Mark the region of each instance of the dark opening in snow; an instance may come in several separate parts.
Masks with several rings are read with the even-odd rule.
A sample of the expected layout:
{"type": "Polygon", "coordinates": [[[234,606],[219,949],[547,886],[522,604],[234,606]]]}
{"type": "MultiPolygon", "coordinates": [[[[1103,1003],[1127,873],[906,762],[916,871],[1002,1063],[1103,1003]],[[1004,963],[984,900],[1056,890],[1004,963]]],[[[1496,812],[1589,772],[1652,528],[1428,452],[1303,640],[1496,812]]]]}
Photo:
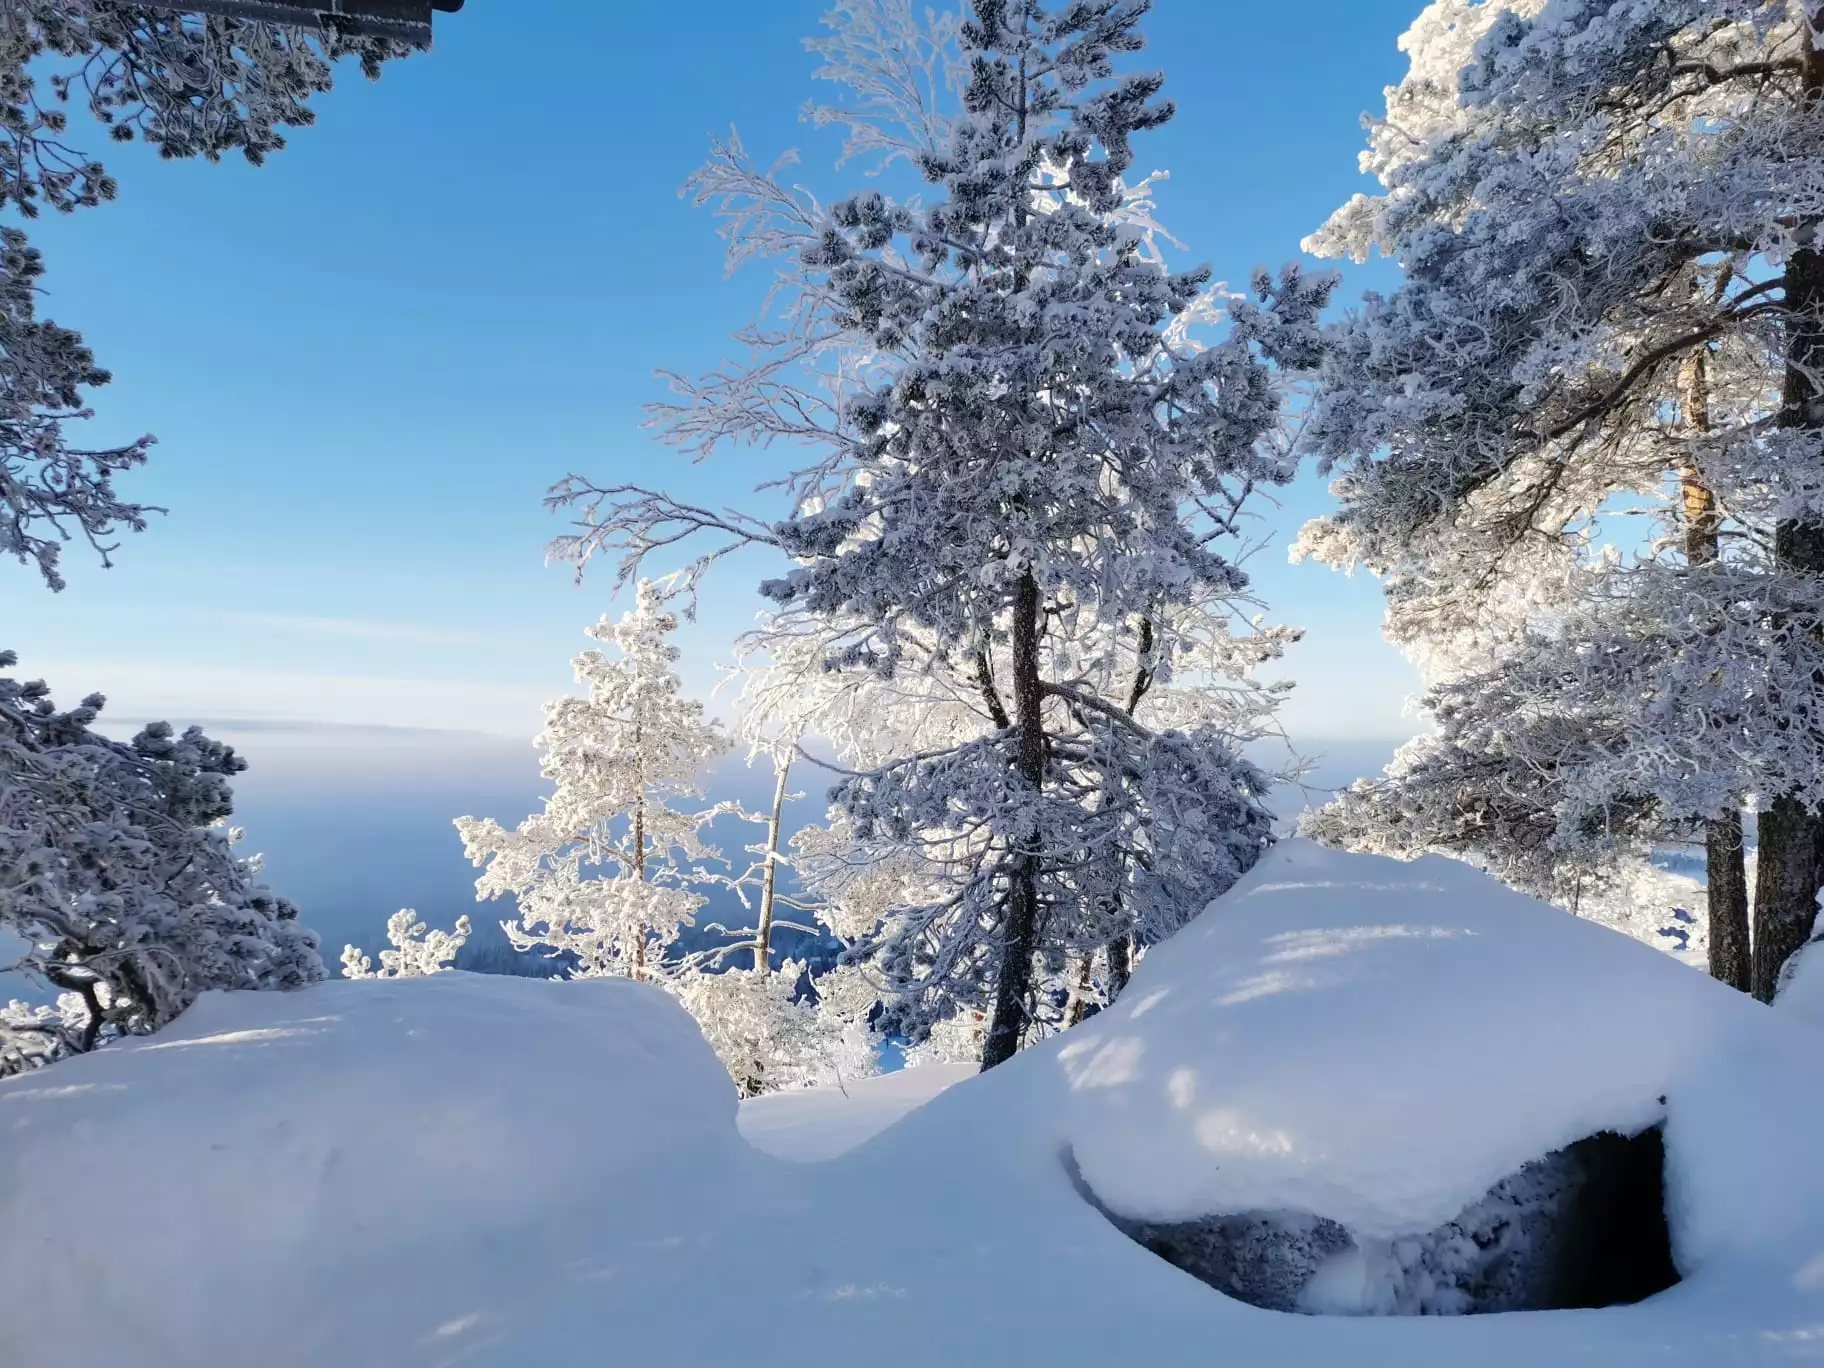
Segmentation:
{"type": "Polygon", "coordinates": [[[1112,1213],[1084,1184],[1070,1155],[1065,1159],[1080,1192],[1126,1235],[1164,1259],[1230,1296],[1266,1309],[1317,1314],[1439,1315],[1603,1307],[1638,1302],[1677,1283],[1665,1214],[1663,1137],[1655,1127],[1633,1137],[1600,1132],[1524,1166],[1443,1226],[1421,1235],[1389,1241],[1358,1241],[1344,1226],[1313,1213],[1285,1211],[1229,1213],[1175,1223],[1144,1223],[1112,1213]]]}

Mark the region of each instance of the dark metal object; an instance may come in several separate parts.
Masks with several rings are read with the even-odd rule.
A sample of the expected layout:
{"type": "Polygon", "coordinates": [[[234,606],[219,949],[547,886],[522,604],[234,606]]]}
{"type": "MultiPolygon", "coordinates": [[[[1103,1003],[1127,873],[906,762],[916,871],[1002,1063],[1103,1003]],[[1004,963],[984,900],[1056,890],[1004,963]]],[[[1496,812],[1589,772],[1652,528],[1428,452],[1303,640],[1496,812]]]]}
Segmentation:
{"type": "Polygon", "coordinates": [[[429,47],[431,41],[433,12],[458,12],[465,0],[172,0],[157,7],[269,22],[303,25],[363,36],[390,38],[429,47]]]}

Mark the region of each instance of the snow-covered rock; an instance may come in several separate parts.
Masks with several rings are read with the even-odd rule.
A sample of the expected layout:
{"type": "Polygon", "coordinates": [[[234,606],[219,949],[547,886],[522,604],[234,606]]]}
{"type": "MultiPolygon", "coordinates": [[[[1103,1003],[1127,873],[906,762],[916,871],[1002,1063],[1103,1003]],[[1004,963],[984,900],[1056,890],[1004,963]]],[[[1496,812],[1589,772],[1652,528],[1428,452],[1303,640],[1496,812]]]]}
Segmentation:
{"type": "Polygon", "coordinates": [[[1661,1120],[1675,1075],[1717,1022],[1745,1014],[1737,994],[1619,935],[1512,892],[1461,863],[1433,857],[1407,865],[1289,841],[1199,919],[1150,955],[1125,996],[1058,1051],[1069,1080],[1068,1131],[1086,1182],[1117,1212],[1154,1222],[1249,1210],[1312,1210],[1371,1238],[1408,1235],[1440,1226],[1526,1163],[1604,1129],[1632,1134],[1661,1120]]]}
{"type": "MultiPolygon", "coordinates": [[[[1110,1211],[1221,1280],[1234,1253],[1207,1247],[1227,1228],[1237,1251],[1262,1248],[1261,1213],[1289,1213],[1281,1243],[1301,1267],[1311,1218],[1347,1229],[1356,1246],[1323,1277],[1311,1310],[1505,1310],[1515,1285],[1551,1281],[1526,1258],[1489,1261],[1523,1237],[1560,1243],[1584,1180],[1556,1156],[1604,1132],[1630,1137],[1688,1112],[1717,1087],[1718,1058],[1791,1050],[1790,1036],[1761,1006],[1625,936],[1513,893],[1461,863],[1435,857],[1404,864],[1288,841],[1195,923],[1151,954],[1123,999],[1058,1047],[1068,1081],[1066,1133],[1085,1184],[1110,1211]],[[1506,1213],[1524,1209],[1532,1235],[1517,1236],[1506,1213]]],[[[1672,1217],[1684,1221],[1683,1261],[1694,1266],[1713,1233],[1697,1193],[1737,1180],[1717,1172],[1732,1161],[1699,1151],[1676,1125],[1669,1132],[1672,1217]]],[[[1799,1186],[1814,1218],[1824,1214],[1824,1185],[1806,1174],[1799,1186]]],[[[1725,1152],[1751,1163],[1746,1134],[1725,1152]]]]}
{"type": "Polygon", "coordinates": [[[1607,1132],[1533,1161],[1438,1229],[1389,1240],[1359,1240],[1337,1222],[1301,1212],[1244,1213],[1162,1224],[1127,1221],[1111,1212],[1110,1219],[1143,1246],[1221,1291],[1263,1309],[1321,1314],[1440,1315],[1602,1307],[1638,1302],[1676,1283],[1664,1211],[1663,1148],[1657,1127],[1630,1138],[1607,1132]]]}

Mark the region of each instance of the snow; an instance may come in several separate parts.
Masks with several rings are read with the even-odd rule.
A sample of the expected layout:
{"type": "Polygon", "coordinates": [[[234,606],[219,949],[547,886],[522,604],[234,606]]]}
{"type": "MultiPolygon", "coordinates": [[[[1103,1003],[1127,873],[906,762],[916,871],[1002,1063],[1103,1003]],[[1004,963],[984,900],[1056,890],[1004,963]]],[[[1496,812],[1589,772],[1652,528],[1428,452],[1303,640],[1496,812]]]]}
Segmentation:
{"type": "Polygon", "coordinates": [[[932,1063],[829,1087],[780,1092],[746,1100],[740,1105],[739,1131],[748,1142],[769,1155],[798,1162],[822,1161],[849,1152],[957,1083],[978,1073],[975,1065],[963,1063],[932,1063]]]}
{"type": "Polygon", "coordinates": [[[1784,967],[1775,1003],[1777,1009],[1824,1028],[1824,910],[1815,920],[1811,937],[1788,961],[1784,967]]]}
{"type": "Polygon", "coordinates": [[[567,1210],[613,1207],[612,1194],[675,1181],[742,1156],[729,1080],[689,1019],[658,990],[626,981],[564,983],[556,992],[514,979],[448,973],[407,980],[329,982],[298,993],[208,993],[167,1032],[10,1081],[0,1091],[0,1130],[10,1162],[0,1167],[0,1281],[13,1305],[67,1309],[83,1326],[34,1327],[9,1314],[0,1328],[0,1364],[329,1363],[350,1352],[365,1320],[415,1316],[438,1326],[468,1313],[438,1285],[464,1266],[481,1281],[510,1273],[515,1248],[563,1248],[567,1210]],[[72,1218],[72,1201],[81,1212],[111,1215],[88,1231],[72,1218]],[[326,1307],[341,1307],[348,1321],[324,1321],[326,1307]]]}
{"type": "Polygon", "coordinates": [[[1086,1181],[1115,1211],[1140,1219],[1166,1222],[1214,1213],[1287,1208],[1317,1212],[1371,1238],[1416,1233],[1443,1223],[1525,1162],[1603,1129],[1634,1133],[1655,1123],[1685,1058],[1720,1021],[1734,1021],[1739,995],[1624,937],[1502,888],[1462,863],[1435,856],[1406,865],[1290,841],[1208,914],[1148,957],[1146,978],[1058,1053],[1070,1081],[1068,1132],[1086,1181]]]}
{"type": "Polygon", "coordinates": [[[1824,1355],[1824,1091],[1814,1029],[1739,997],[1629,938],[1506,895],[1461,865],[1341,856],[1288,842],[1228,897],[1145,960],[1122,1003],[1063,1036],[915,1106],[916,1074],[747,1108],[738,1131],[734,1089],[685,1014],[663,994],[628,982],[546,982],[453,975],[205,998],[169,1031],[0,1084],[1,1362],[37,1368],[572,1366],[601,1361],[784,1368],[807,1360],[911,1366],[1035,1361],[1062,1368],[1144,1361],[1151,1368],[1344,1361],[1365,1368],[1779,1365],[1824,1355]],[[1652,1123],[1662,1091],[1680,1286],[1643,1305],[1596,1312],[1379,1319],[1275,1314],[1232,1302],[1124,1237],[1071,1186],[1066,1146],[1107,1201],[1174,1210],[1267,1195],[1382,1228],[1417,1227],[1485,1180],[1588,1127],[1652,1123]],[[846,1143],[903,1106],[867,1143],[846,1143]]]}

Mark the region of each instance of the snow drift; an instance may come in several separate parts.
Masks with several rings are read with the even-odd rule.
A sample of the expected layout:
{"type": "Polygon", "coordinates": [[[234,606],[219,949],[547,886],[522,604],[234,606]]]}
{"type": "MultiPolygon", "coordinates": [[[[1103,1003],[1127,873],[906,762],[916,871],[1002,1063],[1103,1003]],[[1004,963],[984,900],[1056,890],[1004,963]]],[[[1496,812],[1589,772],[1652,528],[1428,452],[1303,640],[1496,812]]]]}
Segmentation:
{"type": "Polygon", "coordinates": [[[754,1147],[775,1157],[802,1162],[819,1162],[850,1151],[953,1085],[977,1074],[974,1064],[926,1063],[919,1066],[850,1081],[842,1085],[762,1095],[741,1102],[739,1132],[754,1147]]]}
{"type": "MultiPolygon", "coordinates": [[[[0,1280],[12,1298],[0,1328],[0,1361],[49,1368],[186,1365],[565,1365],[600,1361],[781,1368],[816,1358],[890,1365],[1343,1362],[1389,1368],[1778,1364],[1824,1359],[1824,1086],[1815,1028],[1746,1000],[1620,935],[1515,898],[1458,864],[1349,858],[1291,842],[1143,965],[1121,1006],[984,1077],[962,1082],[827,1162],[785,1162],[741,1140],[731,1085],[676,1004],[635,984],[534,982],[470,977],[326,985],[297,994],[208,997],[173,1032],[0,1085],[0,1280]],[[1299,1317],[1250,1308],[1199,1283],[1129,1240],[1072,1186],[1066,1153],[1108,1207],[1163,1219],[1272,1205],[1344,1221],[1365,1241],[1430,1229],[1532,1158],[1595,1131],[1663,1125],[1673,1247],[1686,1281],[1643,1304],[1600,1311],[1436,1318],[1299,1317]]],[[[784,1132],[790,1107],[842,1111],[810,1093],[773,1102],[762,1131],[784,1132]]]]}

